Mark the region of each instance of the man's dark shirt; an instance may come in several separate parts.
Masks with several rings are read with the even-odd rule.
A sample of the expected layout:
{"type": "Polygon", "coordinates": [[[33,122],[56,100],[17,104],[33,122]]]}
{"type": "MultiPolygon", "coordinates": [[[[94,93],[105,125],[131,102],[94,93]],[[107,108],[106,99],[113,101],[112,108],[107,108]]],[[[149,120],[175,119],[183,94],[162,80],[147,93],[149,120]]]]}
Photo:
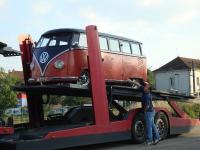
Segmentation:
{"type": "Polygon", "coordinates": [[[143,87],[141,87],[142,95],[142,107],[144,111],[149,112],[153,112],[154,110],[152,102],[152,96],[150,92],[145,92],[143,87]]]}

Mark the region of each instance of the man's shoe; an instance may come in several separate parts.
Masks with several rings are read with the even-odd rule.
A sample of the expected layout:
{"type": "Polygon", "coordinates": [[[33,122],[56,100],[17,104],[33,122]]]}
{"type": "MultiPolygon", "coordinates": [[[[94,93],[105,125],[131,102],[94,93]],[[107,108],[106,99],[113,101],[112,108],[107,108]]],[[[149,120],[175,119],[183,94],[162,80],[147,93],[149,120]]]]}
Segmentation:
{"type": "Polygon", "coordinates": [[[160,140],[158,139],[156,139],[153,144],[154,145],[158,144],[160,140]]]}
{"type": "Polygon", "coordinates": [[[153,145],[153,142],[147,142],[147,144],[148,146],[153,145]]]}

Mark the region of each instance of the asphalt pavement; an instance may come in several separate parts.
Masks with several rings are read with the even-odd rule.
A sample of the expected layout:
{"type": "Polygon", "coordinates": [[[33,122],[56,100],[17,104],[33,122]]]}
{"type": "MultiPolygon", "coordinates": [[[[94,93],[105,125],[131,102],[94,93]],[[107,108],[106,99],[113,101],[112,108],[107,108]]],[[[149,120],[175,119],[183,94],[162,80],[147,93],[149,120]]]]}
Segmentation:
{"type": "Polygon", "coordinates": [[[160,141],[157,145],[147,146],[145,143],[141,144],[133,144],[129,141],[116,142],[110,143],[99,144],[95,145],[87,146],[76,148],[72,148],[69,150],[73,149],[74,150],[200,150],[200,128],[194,130],[189,133],[180,135],[172,136],[164,140],[160,141]]]}

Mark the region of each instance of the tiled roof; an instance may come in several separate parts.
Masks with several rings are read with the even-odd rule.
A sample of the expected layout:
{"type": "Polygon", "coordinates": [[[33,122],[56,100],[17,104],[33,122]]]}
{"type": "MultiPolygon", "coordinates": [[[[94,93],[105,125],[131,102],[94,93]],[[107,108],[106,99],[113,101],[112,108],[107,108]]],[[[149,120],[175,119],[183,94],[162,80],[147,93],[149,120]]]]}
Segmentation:
{"type": "Polygon", "coordinates": [[[160,71],[175,70],[181,70],[188,69],[192,69],[192,60],[194,63],[194,67],[200,69],[200,60],[198,59],[187,58],[181,57],[176,57],[176,58],[166,64],[155,70],[153,71],[155,72],[160,71]]]}

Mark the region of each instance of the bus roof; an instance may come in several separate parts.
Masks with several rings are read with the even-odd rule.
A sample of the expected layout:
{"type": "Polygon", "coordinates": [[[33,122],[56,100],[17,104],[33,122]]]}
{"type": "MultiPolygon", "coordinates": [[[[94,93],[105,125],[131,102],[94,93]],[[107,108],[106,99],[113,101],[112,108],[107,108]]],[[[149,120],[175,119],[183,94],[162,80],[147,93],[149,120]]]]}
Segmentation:
{"type": "MultiPolygon", "coordinates": [[[[81,29],[66,28],[60,28],[62,29],[58,29],[50,30],[48,31],[43,34],[42,35],[42,36],[50,34],[59,33],[70,32],[81,33],[85,33],[85,30],[81,29]]],[[[133,42],[142,44],[141,42],[131,39],[120,36],[118,36],[110,34],[104,33],[99,32],[99,35],[102,36],[113,38],[117,39],[122,40],[133,42]]]]}

